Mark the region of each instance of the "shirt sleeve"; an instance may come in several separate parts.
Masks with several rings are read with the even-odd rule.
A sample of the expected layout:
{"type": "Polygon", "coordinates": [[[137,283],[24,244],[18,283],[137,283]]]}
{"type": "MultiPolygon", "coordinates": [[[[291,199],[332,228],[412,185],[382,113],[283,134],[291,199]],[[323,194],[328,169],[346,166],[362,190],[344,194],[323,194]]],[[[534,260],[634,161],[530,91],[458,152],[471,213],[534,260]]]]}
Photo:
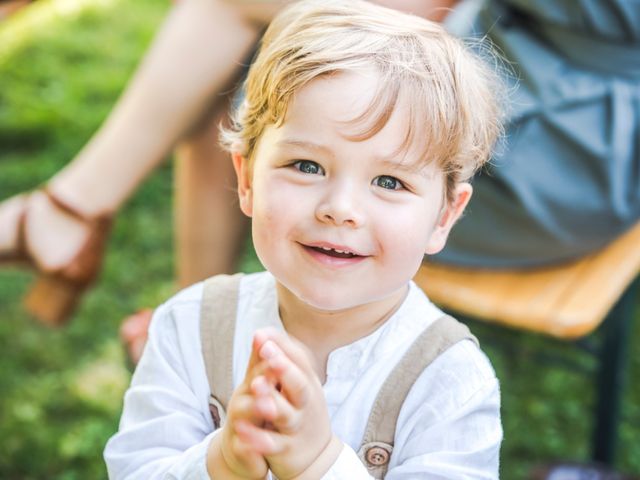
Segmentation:
{"type": "Polygon", "coordinates": [[[369,474],[366,468],[352,448],[345,444],[340,455],[329,471],[323,476],[321,480],[365,480],[374,479],[369,474]]]}
{"type": "MultiPolygon", "coordinates": [[[[199,348],[193,348],[195,337],[199,339],[197,323],[187,315],[180,318],[181,328],[177,328],[177,314],[173,308],[165,305],[157,309],[151,324],[148,343],[125,396],[123,410],[118,432],[108,441],[104,454],[110,479],[119,480],[187,479],[192,480],[209,480],[206,465],[207,448],[214,433],[212,420],[205,413],[209,409],[202,404],[208,399],[208,387],[198,378],[206,378],[199,348]]],[[[195,310],[195,320],[200,317],[195,310]]]]}
{"type": "Polygon", "coordinates": [[[412,479],[448,480],[481,479],[499,479],[499,454],[502,437],[502,431],[499,414],[499,390],[497,380],[485,385],[469,398],[455,412],[443,417],[424,430],[419,426],[425,419],[433,416],[433,412],[423,412],[424,415],[416,418],[413,433],[397,452],[396,465],[392,466],[385,478],[389,480],[412,479]]]}
{"type": "Polygon", "coordinates": [[[396,449],[392,455],[387,480],[412,479],[456,480],[469,479],[499,479],[499,453],[503,434],[500,417],[500,393],[498,381],[488,359],[475,344],[469,341],[458,343],[439,356],[422,374],[410,392],[399,415],[395,441],[396,449]]]}

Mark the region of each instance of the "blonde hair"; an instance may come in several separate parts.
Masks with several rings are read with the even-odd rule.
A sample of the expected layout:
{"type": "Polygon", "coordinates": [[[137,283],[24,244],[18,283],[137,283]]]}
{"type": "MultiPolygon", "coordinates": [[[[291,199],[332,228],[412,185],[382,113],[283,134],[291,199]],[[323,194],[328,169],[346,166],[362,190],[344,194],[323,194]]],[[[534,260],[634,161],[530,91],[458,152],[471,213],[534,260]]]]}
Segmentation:
{"type": "Polygon", "coordinates": [[[365,140],[373,136],[385,126],[402,94],[407,101],[409,119],[407,132],[401,146],[405,151],[418,140],[423,147],[421,161],[436,161],[446,176],[447,201],[451,201],[453,186],[458,182],[468,180],[489,158],[493,144],[501,132],[501,117],[496,94],[499,83],[494,72],[459,40],[452,37],[438,24],[361,0],[304,0],[295,3],[277,16],[264,34],[259,51],[245,82],[245,99],[233,115],[231,127],[222,130],[221,140],[226,149],[238,151],[251,161],[259,139],[267,125],[279,126],[284,122],[288,106],[294,94],[315,78],[335,73],[375,68],[380,78],[377,92],[369,108],[352,121],[362,126],[360,134],[350,137],[354,141],[365,140]]]}

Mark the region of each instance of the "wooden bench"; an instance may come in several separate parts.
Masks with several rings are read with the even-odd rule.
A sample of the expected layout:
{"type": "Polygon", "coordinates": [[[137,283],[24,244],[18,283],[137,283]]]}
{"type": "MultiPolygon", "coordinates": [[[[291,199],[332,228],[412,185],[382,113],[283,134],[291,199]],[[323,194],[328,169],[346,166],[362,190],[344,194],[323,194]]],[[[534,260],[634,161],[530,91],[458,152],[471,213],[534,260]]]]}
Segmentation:
{"type": "Polygon", "coordinates": [[[442,308],[459,316],[482,320],[511,328],[527,330],[565,340],[579,339],[595,331],[601,325],[602,339],[598,356],[599,366],[592,459],[612,465],[614,458],[623,376],[625,371],[627,342],[635,304],[636,280],[640,271],[640,222],[635,227],[603,249],[576,261],[552,267],[515,270],[493,270],[455,267],[438,264],[425,264],[416,275],[415,282],[425,291],[432,301],[442,308]]]}

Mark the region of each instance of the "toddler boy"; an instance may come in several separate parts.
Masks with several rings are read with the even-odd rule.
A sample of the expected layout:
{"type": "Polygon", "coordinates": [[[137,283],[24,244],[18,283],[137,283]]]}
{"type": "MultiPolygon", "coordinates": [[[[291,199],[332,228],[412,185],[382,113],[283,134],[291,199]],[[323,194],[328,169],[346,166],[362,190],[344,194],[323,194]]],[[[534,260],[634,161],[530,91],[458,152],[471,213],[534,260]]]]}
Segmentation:
{"type": "Polygon", "coordinates": [[[442,250],[449,232],[469,201],[472,189],[467,180],[486,161],[500,128],[492,72],[436,24],[362,1],[298,1],[272,21],[246,81],[246,96],[223,140],[231,152],[237,175],[241,210],[252,219],[254,249],[267,271],[241,277],[233,288],[233,312],[211,311],[200,283],[182,292],[155,311],[148,344],[127,393],[119,432],[107,444],[105,455],[111,478],[263,479],[272,474],[281,480],[292,479],[429,478],[497,478],[501,432],[498,382],[488,361],[468,334],[451,343],[412,379],[394,424],[391,443],[370,441],[365,451],[359,447],[379,418],[370,417],[377,396],[398,365],[404,369],[417,336],[438,343],[442,314],[411,281],[425,256],[442,250]],[[228,369],[233,392],[228,400],[209,383],[201,346],[224,332],[202,329],[203,315],[231,316],[231,341],[213,352],[213,363],[228,369]],[[210,408],[209,393],[220,399],[210,408]]]}

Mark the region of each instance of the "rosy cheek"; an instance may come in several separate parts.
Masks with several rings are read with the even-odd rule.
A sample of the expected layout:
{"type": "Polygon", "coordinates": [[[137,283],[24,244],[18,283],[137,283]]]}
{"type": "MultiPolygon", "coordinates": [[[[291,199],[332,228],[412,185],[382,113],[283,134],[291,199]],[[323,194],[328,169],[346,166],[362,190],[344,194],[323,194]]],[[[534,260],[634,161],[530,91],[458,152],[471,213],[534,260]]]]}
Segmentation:
{"type": "Polygon", "coordinates": [[[261,214],[260,218],[261,222],[268,225],[271,224],[276,217],[276,213],[274,209],[267,207],[263,207],[261,210],[261,214]]]}
{"type": "Polygon", "coordinates": [[[397,262],[408,265],[421,262],[424,250],[429,236],[426,228],[418,228],[423,223],[416,220],[414,216],[406,218],[398,218],[397,213],[393,222],[384,224],[383,228],[378,230],[378,238],[383,248],[395,258],[397,262]]]}

